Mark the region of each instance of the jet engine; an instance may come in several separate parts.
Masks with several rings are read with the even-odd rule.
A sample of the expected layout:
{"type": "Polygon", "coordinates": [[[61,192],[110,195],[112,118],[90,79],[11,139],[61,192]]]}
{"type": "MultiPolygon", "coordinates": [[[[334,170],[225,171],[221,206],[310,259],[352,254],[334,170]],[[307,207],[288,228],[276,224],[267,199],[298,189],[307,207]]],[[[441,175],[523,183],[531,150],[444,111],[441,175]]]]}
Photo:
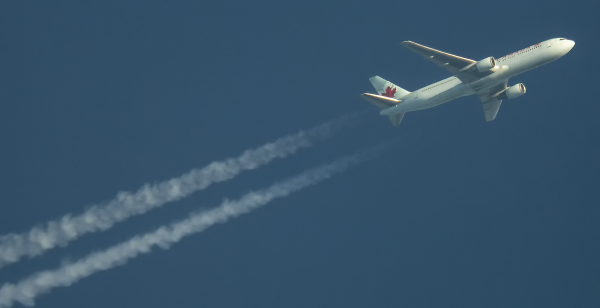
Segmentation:
{"type": "Polygon", "coordinates": [[[487,71],[493,69],[496,65],[496,60],[492,57],[488,57],[476,63],[476,68],[478,72],[482,72],[487,71]]]}
{"type": "Polygon", "coordinates": [[[508,88],[499,94],[496,98],[501,99],[510,99],[518,97],[526,93],[526,89],[524,85],[521,83],[519,83],[508,88]]]}

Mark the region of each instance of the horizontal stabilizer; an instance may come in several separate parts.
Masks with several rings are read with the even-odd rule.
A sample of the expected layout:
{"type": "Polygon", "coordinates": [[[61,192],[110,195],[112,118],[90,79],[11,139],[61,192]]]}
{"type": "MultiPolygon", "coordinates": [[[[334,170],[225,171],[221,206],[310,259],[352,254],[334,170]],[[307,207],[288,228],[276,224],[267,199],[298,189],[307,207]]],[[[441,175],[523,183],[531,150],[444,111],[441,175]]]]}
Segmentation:
{"type": "Polygon", "coordinates": [[[361,97],[362,97],[368,101],[381,109],[385,109],[396,105],[402,101],[391,98],[367,93],[361,95],[361,97]]]}
{"type": "Polygon", "coordinates": [[[393,126],[396,126],[400,124],[402,120],[405,113],[399,113],[397,114],[389,115],[389,118],[393,126]]]}

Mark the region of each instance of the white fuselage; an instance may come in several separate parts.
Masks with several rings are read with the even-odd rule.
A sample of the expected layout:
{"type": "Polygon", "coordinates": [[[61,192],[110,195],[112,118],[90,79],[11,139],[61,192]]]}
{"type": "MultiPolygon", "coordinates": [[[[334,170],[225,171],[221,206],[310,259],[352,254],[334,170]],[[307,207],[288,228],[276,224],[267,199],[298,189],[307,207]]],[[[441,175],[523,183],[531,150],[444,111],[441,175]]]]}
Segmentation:
{"type": "Polygon", "coordinates": [[[485,89],[524,72],[553,61],[561,57],[570,51],[574,47],[574,42],[570,40],[556,38],[548,40],[513,53],[498,59],[494,73],[482,78],[469,83],[463,83],[456,77],[450,77],[415,91],[401,98],[401,103],[381,111],[381,115],[389,115],[430,108],[444,103],[460,97],[474,94],[481,90],[485,89]]]}

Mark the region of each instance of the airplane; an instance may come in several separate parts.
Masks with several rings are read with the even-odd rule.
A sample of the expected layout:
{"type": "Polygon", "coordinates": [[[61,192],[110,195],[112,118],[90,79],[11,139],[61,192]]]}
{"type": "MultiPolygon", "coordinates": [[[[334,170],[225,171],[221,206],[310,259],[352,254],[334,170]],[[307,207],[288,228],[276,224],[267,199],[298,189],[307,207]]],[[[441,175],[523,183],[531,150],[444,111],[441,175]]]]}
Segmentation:
{"type": "Polygon", "coordinates": [[[369,79],[379,95],[367,93],[360,95],[365,99],[381,109],[380,114],[388,116],[393,126],[400,125],[405,113],[429,108],[442,104],[460,97],[475,94],[481,100],[486,121],[491,121],[495,119],[503,99],[513,99],[526,93],[526,87],[521,83],[508,87],[508,79],[522,73],[558,59],[570,51],[575,45],[574,41],[561,38],[554,38],[528,47],[497,59],[490,57],[477,61],[450,54],[409,41],[405,41],[400,44],[426,59],[451,72],[453,76],[445,79],[412,92],[406,90],[378,76],[369,79]]]}

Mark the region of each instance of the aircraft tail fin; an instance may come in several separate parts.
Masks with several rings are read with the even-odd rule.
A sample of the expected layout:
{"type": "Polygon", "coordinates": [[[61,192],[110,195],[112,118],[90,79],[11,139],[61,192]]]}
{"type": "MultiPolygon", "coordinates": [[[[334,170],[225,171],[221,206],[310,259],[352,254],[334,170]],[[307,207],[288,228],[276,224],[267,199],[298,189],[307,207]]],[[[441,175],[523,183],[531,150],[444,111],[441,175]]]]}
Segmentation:
{"type": "Polygon", "coordinates": [[[404,89],[378,76],[374,76],[369,79],[372,84],[376,90],[378,95],[389,97],[397,100],[411,93],[411,92],[404,89]]]}
{"type": "MultiPolygon", "coordinates": [[[[381,109],[386,109],[394,106],[402,101],[401,98],[411,93],[411,92],[399,87],[396,85],[378,76],[374,76],[369,79],[376,90],[378,95],[375,95],[367,93],[360,95],[365,99],[381,109]]],[[[389,115],[390,122],[395,126],[399,125],[403,119],[404,113],[396,113],[398,114],[389,115]]]]}

